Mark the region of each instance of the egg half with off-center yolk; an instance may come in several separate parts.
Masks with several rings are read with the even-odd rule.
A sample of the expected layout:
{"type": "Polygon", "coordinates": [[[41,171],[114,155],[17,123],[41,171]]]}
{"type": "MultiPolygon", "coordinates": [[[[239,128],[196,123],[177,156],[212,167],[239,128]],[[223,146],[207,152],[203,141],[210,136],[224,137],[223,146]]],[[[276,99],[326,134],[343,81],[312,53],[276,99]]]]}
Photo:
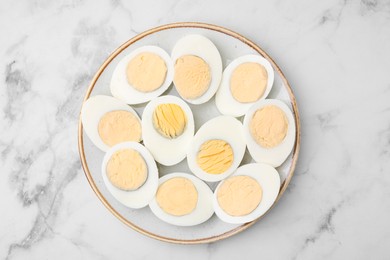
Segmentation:
{"type": "Polygon", "coordinates": [[[205,181],[212,182],[216,182],[221,180],[232,174],[234,170],[238,167],[242,160],[245,152],[245,141],[243,135],[242,123],[233,117],[227,116],[218,116],[208,121],[203,125],[201,127],[195,135],[187,155],[187,160],[189,168],[196,176],[205,181]]]}
{"type": "Polygon", "coordinates": [[[201,35],[189,35],[180,39],[175,45],[171,55],[174,66],[174,77],[173,81],[176,89],[181,97],[188,102],[194,104],[201,104],[206,102],[212,98],[219,86],[222,75],[222,60],[219,52],[215,45],[207,38],[201,35]]]}
{"type": "Polygon", "coordinates": [[[159,185],[156,195],[149,205],[152,212],[160,219],[168,223],[179,226],[192,226],[200,224],[206,221],[212,216],[214,212],[212,200],[213,193],[207,184],[190,174],[177,172],[168,174],[160,178],[159,185]]]}
{"type": "Polygon", "coordinates": [[[93,96],[86,100],[81,110],[81,119],[85,132],[90,139],[97,147],[103,151],[107,151],[111,147],[121,142],[132,141],[138,142],[142,140],[141,121],[136,112],[132,108],[122,101],[110,96],[100,95],[93,96]]]}
{"type": "Polygon", "coordinates": [[[250,108],[244,119],[244,133],[249,152],[255,161],[269,164],[275,167],[280,166],[287,158],[294,146],[295,142],[296,129],[293,114],[287,105],[280,100],[272,99],[266,99],[258,102],[250,108]]]}
{"type": "Polygon", "coordinates": [[[222,80],[215,99],[216,105],[219,111],[223,114],[238,117],[244,115],[254,103],[267,97],[272,88],[274,80],[274,72],[271,64],[264,58],[259,55],[245,55],[234,60],[224,69],[222,80]]]}
{"type": "Polygon", "coordinates": [[[115,69],[112,76],[110,86],[111,92],[113,96],[129,104],[138,104],[147,102],[159,96],[166,91],[171,84],[173,79],[173,64],[170,57],[166,51],[159,47],[155,46],[143,46],[133,51],[122,59],[118,64],[115,69]]]}
{"type": "Polygon", "coordinates": [[[254,163],[241,166],[231,176],[219,183],[214,193],[213,202],[215,213],[224,222],[235,224],[240,224],[252,221],[263,215],[274,203],[279,193],[280,187],[280,177],[277,171],[270,165],[259,163],[254,163]]]}
{"type": "Polygon", "coordinates": [[[114,146],[108,150],[104,157],[102,165],[102,175],[104,183],[113,197],[126,206],[132,208],[141,208],[146,206],[153,198],[156,192],[158,185],[158,170],[155,162],[152,156],[146,148],[140,144],[135,142],[125,142],[114,146]]]}
{"type": "Polygon", "coordinates": [[[143,136],[144,144],[154,157],[156,161],[164,165],[169,166],[177,164],[185,158],[188,149],[191,143],[194,133],[194,120],[192,112],[189,106],[184,101],[179,98],[174,96],[166,95],[155,99],[148,103],[143,112],[142,121],[143,136]]]}

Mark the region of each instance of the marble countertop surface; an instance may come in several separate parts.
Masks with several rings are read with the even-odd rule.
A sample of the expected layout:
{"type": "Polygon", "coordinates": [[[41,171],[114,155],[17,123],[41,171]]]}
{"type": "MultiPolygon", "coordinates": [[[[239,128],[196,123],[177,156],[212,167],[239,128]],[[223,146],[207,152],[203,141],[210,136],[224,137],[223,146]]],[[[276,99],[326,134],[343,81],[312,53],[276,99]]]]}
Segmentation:
{"type": "Polygon", "coordinates": [[[271,1],[199,1],[195,0],[141,1],[109,0],[16,1],[4,0],[0,4],[0,259],[230,259],[390,259],[390,0],[271,1]],[[128,228],[114,217],[97,198],[89,186],[81,168],[77,147],[77,122],[83,95],[93,75],[108,55],[118,46],[138,33],[155,26],[178,21],[197,21],[217,24],[241,33],[264,48],[282,68],[295,93],[300,111],[302,130],[301,152],[295,175],[286,193],[274,209],[262,220],[246,231],[226,240],[211,244],[191,246],[175,245],[151,239],[128,228]]]}

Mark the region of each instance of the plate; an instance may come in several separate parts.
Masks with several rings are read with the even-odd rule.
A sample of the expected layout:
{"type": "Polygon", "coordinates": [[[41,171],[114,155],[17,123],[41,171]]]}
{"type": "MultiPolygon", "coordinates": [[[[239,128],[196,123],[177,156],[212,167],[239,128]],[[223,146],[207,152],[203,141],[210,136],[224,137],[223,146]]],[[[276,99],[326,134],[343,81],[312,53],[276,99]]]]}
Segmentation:
{"type": "MultiPolygon", "coordinates": [[[[275,78],[272,90],[268,97],[282,100],[289,106],[293,113],[296,126],[296,141],[292,152],[286,161],[277,169],[281,178],[280,192],[274,204],[275,205],[285,191],[293,175],[298,156],[300,139],[300,127],[299,116],[296,101],[290,85],[280,69],[268,54],[251,41],[237,33],[219,26],[201,23],[175,23],[157,27],[142,33],[129,40],[113,52],[98,70],[85,94],[84,102],[91,96],[99,94],[110,95],[109,85],[112,73],[119,61],[133,50],[144,45],[157,45],[170,53],[175,43],[182,37],[189,34],[200,34],[209,38],[217,47],[221,54],[224,68],[237,57],[248,54],[260,54],[272,64],[275,72],[275,78]]],[[[79,136],[78,141],[81,163],[90,185],[98,197],[111,213],[126,225],[143,234],[156,239],[173,243],[188,244],[196,244],[214,242],[234,235],[248,228],[265,215],[254,221],[240,225],[228,224],[221,221],[215,215],[203,224],[191,227],[180,227],[171,225],[161,221],[146,207],[142,209],[129,209],[114,199],[105,186],[102,179],[101,166],[104,153],[94,146],[89,138],[85,138],[85,132],[79,119],[79,136]]],[[[208,102],[201,105],[190,105],[195,119],[196,131],[205,122],[219,114],[213,98],[208,102]]],[[[160,176],[176,171],[190,172],[188,168],[186,159],[177,165],[169,167],[159,165],[160,176]]],[[[145,105],[137,105],[132,107],[141,115],[145,105]]],[[[242,164],[250,163],[252,159],[247,151],[242,164]]],[[[175,89],[171,86],[164,94],[178,95],[175,89]]],[[[218,183],[209,183],[213,190],[218,183]]]]}

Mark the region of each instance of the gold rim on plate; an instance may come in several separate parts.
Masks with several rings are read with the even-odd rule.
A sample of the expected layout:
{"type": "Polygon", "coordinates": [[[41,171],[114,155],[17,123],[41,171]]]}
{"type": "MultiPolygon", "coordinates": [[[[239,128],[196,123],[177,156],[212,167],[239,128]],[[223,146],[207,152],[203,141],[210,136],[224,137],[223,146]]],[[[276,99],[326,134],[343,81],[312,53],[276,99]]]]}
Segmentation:
{"type": "Polygon", "coordinates": [[[300,147],[300,123],[298,110],[295,97],[291,88],[286,78],[278,66],[268,54],[254,43],[241,35],[228,29],[215,25],[196,22],[179,22],[160,26],[146,31],[132,38],[123,44],[112,53],[105,61],[94,76],[89,86],[83,101],[83,104],[89,97],[98,79],[109,63],[121,52],[130,45],[147,36],[160,31],[176,28],[198,28],[211,30],[219,32],[235,38],[248,45],[268,60],[272,64],[274,68],[281,77],[290,97],[293,110],[296,127],[296,140],[292,154],[292,162],[287,177],[281,186],[279,194],[273,205],[264,215],[253,221],[244,224],[220,235],[197,239],[184,240],[161,236],[150,232],[132,223],[115,210],[98,189],[96,184],[93,179],[88,167],[85,156],[83,140],[83,129],[80,116],[79,116],[78,139],[78,147],[81,161],[84,172],[89,183],[95,193],[107,209],[116,217],[126,225],[142,234],[161,241],[179,244],[198,244],[214,242],[230,237],[247,229],[269,212],[281,197],[285,191],[292,178],[297,161],[300,147]]]}

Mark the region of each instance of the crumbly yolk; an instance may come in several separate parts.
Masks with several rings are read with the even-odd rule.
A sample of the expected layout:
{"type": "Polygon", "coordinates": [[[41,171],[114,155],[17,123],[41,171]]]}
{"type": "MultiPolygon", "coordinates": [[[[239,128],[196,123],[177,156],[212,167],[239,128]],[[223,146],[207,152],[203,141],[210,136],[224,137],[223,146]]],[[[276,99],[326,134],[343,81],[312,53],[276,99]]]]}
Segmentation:
{"type": "Polygon", "coordinates": [[[153,122],[154,126],[158,131],[162,135],[170,139],[175,138],[179,136],[183,133],[187,123],[187,118],[185,113],[179,105],[175,104],[159,104],[155,109],[153,113],[153,122]]]}
{"type": "Polygon", "coordinates": [[[223,211],[232,216],[244,216],[250,213],[257,208],[262,198],[262,188],[256,180],[251,177],[247,176],[234,176],[224,181],[218,190],[217,195],[217,199],[219,204],[223,211]]]}
{"type": "Polygon", "coordinates": [[[139,142],[141,139],[141,125],[139,119],[132,113],[127,111],[121,110],[117,110],[115,111],[111,111],[103,115],[100,120],[98,126],[98,131],[99,135],[104,143],[110,147],[116,144],[127,141],[132,141],[139,142]]]}
{"type": "Polygon", "coordinates": [[[211,79],[211,74],[210,69],[208,65],[202,58],[192,55],[185,55],[177,59],[175,64],[175,68],[174,83],[178,92],[183,98],[188,99],[193,99],[197,98],[201,96],[206,92],[209,87],[211,79]]]}
{"type": "Polygon", "coordinates": [[[176,177],[168,180],[159,186],[156,196],[156,200],[160,208],[167,213],[171,215],[177,216],[181,216],[189,214],[195,209],[197,204],[198,198],[198,194],[197,190],[194,185],[189,179],[181,177],[176,177]]]}
{"type": "Polygon", "coordinates": [[[259,145],[266,148],[271,148],[275,147],[281,143],[284,139],[287,133],[288,127],[288,121],[284,112],[278,107],[274,105],[271,105],[263,107],[255,112],[250,123],[250,131],[252,136],[259,145]]]}
{"type": "Polygon", "coordinates": [[[256,101],[262,97],[266,89],[267,85],[268,75],[266,69],[261,65],[257,63],[251,62],[247,62],[238,66],[232,73],[230,81],[230,89],[233,97],[236,101],[243,103],[250,103],[256,101]]]}
{"type": "Polygon", "coordinates": [[[197,155],[197,163],[200,168],[204,171],[210,174],[219,174],[223,173],[230,168],[233,162],[234,157],[232,148],[229,143],[223,140],[210,140],[205,142],[201,145],[200,149],[197,155]]]}
{"type": "Polygon", "coordinates": [[[143,92],[151,92],[159,88],[164,82],[166,77],[167,71],[167,67],[164,60],[156,54],[148,52],[143,52],[134,57],[128,64],[127,69],[127,79],[130,85],[134,87],[137,90],[143,92]]]}
{"type": "Polygon", "coordinates": [[[136,151],[132,149],[124,149],[116,152],[112,155],[107,164],[106,169],[107,176],[110,182],[116,187],[123,190],[135,190],[142,186],[145,182],[148,174],[147,170],[147,166],[143,157],[136,151]]]}

